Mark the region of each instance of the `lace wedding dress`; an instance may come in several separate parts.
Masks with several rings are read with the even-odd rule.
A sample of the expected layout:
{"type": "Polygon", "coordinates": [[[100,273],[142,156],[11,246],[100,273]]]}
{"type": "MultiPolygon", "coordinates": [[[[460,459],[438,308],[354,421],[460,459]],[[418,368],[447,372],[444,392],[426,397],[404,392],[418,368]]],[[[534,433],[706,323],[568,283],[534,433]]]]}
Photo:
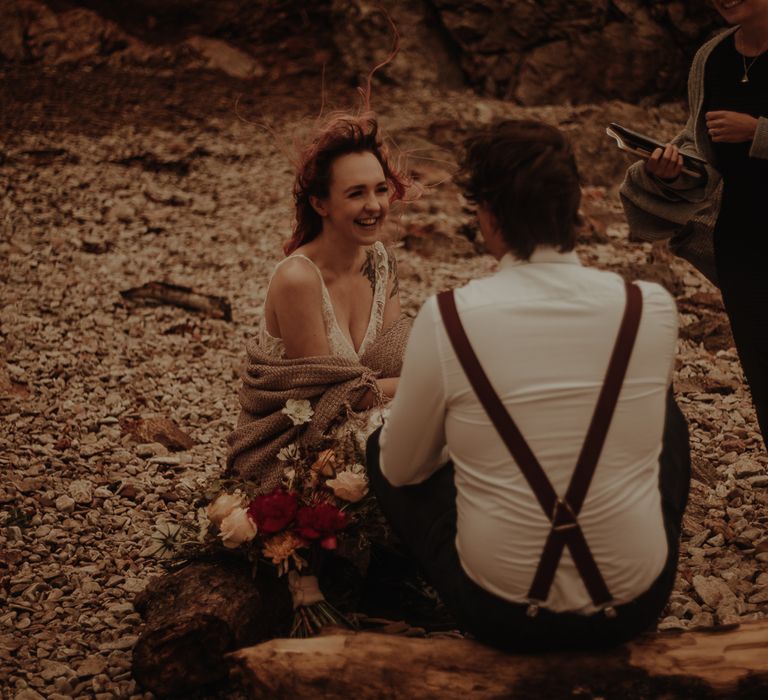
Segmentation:
{"type": "MultiPolygon", "coordinates": [[[[389,271],[389,264],[387,250],[381,242],[376,242],[372,247],[375,277],[374,292],[367,330],[357,351],[350,340],[342,331],[337,320],[329,293],[320,270],[310,258],[300,254],[291,255],[278,263],[273,271],[272,276],[285,261],[299,258],[306,261],[317,273],[321,281],[322,297],[322,309],[330,354],[358,361],[376,338],[381,330],[385,306],[389,271]]],[[[378,406],[357,413],[338,428],[334,436],[341,441],[348,437],[352,438],[358,455],[364,455],[366,439],[381,425],[389,406],[378,406]]],[[[281,358],[285,357],[285,347],[282,339],[270,335],[266,327],[265,315],[262,311],[262,317],[259,328],[259,344],[263,351],[274,357],[281,358]]]]}

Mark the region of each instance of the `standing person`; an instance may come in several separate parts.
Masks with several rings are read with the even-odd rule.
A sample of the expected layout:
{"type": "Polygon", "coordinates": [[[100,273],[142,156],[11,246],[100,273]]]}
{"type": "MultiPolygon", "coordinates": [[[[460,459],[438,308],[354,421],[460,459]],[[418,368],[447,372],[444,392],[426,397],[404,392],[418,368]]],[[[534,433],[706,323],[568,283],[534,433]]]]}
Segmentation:
{"type": "Polygon", "coordinates": [[[570,145],[558,129],[538,122],[509,120],[469,141],[463,169],[466,196],[478,205],[478,222],[488,250],[500,261],[498,272],[446,295],[429,298],[417,315],[406,351],[399,389],[385,426],[368,440],[368,476],[384,513],[409,546],[461,627],[487,643],[515,650],[598,647],[619,643],[652,626],[666,604],[675,576],[681,519],[687,498],[690,466],[686,423],[669,392],[677,334],[676,303],[660,285],[644,282],[627,286],[617,274],[582,267],[574,250],[580,191],[578,173],[570,145]]]}
{"type": "Polygon", "coordinates": [[[253,481],[262,493],[279,485],[283,470],[278,453],[303,441],[310,448],[345,430],[362,444],[380,419],[379,408],[395,395],[409,324],[401,319],[396,262],[380,240],[391,202],[404,197],[405,181],[392,165],[372,114],[334,116],[318,131],[301,156],[294,186],[296,225],[284,251],[287,257],[277,264],[269,283],[257,341],[248,344],[248,366],[239,396],[242,409],[236,430],[231,434],[227,473],[253,481]],[[311,402],[312,420],[297,424],[284,411],[287,400],[311,402]]]}
{"type": "Polygon", "coordinates": [[[632,235],[640,239],[666,238],[701,213],[710,220],[714,238],[714,266],[744,373],[750,388],[763,440],[768,437],[768,280],[764,263],[768,250],[768,228],[764,206],[768,193],[768,0],[713,0],[717,10],[732,27],[704,44],[695,56],[689,76],[689,120],[684,130],[663,149],[658,149],[648,161],[631,166],[620,191],[632,235]],[[681,152],[700,155],[710,163],[706,177],[697,179],[682,173],[681,152]]]}

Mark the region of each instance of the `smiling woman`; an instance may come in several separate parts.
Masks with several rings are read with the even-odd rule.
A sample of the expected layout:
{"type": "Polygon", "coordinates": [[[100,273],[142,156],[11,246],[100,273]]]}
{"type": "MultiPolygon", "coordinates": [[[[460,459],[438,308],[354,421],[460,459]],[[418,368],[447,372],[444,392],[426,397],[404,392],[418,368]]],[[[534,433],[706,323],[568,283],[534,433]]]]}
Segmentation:
{"type": "Polygon", "coordinates": [[[246,383],[240,397],[243,410],[238,427],[231,438],[230,471],[255,481],[262,491],[278,484],[282,470],[276,454],[290,442],[304,443],[307,449],[317,449],[325,439],[338,440],[340,430],[352,435],[362,455],[365,438],[380,424],[383,407],[395,394],[408,325],[400,317],[397,268],[393,254],[382,244],[384,226],[392,202],[404,198],[407,180],[394,168],[381,138],[375,117],[370,113],[359,115],[335,115],[319,130],[300,156],[293,190],[296,214],[294,232],[284,247],[286,257],[278,263],[269,282],[257,341],[248,345],[250,364],[259,375],[259,389],[254,392],[246,383]],[[312,422],[298,430],[283,421],[269,430],[263,427],[274,406],[266,406],[278,387],[265,380],[263,368],[291,362],[290,370],[279,377],[290,385],[290,398],[311,400],[316,412],[312,422]],[[316,375],[319,366],[334,367],[333,371],[316,375]],[[340,362],[349,370],[340,377],[336,371],[340,362]],[[386,345],[386,353],[377,352],[386,345]]]}
{"type": "MultiPolygon", "coordinates": [[[[393,169],[378,135],[377,121],[371,115],[360,117],[337,116],[323,129],[305,152],[295,183],[296,221],[293,235],[285,247],[287,258],[277,265],[268,288],[261,333],[265,345],[288,359],[330,354],[357,359],[380,330],[385,329],[401,314],[396,282],[396,266],[380,241],[391,201],[402,198],[405,191],[405,182],[393,169]]],[[[391,399],[396,387],[396,378],[385,378],[379,382],[380,390],[391,399]]]]}

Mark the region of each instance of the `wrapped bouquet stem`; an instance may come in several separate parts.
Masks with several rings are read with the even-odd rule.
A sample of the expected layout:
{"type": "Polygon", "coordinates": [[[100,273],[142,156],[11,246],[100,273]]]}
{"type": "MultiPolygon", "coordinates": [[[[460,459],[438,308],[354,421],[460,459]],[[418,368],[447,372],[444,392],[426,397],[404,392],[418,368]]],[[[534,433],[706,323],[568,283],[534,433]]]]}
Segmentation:
{"type": "Polygon", "coordinates": [[[291,637],[304,638],[314,636],[324,627],[328,625],[356,629],[355,625],[326,600],[320,589],[317,577],[313,575],[303,575],[291,570],[288,575],[288,585],[292,596],[294,611],[294,618],[290,633],[291,637]]]}

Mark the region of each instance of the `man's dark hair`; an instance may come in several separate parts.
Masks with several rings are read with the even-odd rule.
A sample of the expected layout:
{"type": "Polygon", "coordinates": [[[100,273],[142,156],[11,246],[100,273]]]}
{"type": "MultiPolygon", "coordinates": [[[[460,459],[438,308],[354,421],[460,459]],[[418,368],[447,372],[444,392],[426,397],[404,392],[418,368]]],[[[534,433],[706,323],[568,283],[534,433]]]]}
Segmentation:
{"type": "Polygon", "coordinates": [[[572,148],[563,133],[553,126],[530,120],[508,120],[496,124],[467,140],[459,181],[467,198],[473,203],[486,206],[494,216],[511,251],[518,258],[528,260],[538,245],[552,246],[562,252],[573,250],[575,245],[576,229],[580,221],[578,211],[581,197],[578,172],[572,148]]]}

